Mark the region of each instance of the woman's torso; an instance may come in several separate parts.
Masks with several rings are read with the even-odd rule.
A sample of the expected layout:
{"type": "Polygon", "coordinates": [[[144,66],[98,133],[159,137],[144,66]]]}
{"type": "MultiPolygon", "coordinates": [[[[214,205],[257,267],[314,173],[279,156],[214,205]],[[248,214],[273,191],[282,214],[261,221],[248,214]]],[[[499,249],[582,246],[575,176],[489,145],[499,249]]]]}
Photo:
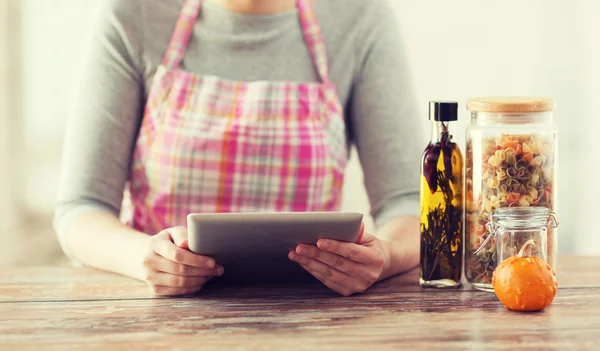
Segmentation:
{"type": "MultiPolygon", "coordinates": [[[[343,112],[335,86],[330,83],[324,44],[309,0],[298,0],[298,11],[262,17],[236,15],[210,5],[202,6],[203,0],[187,0],[182,9],[162,64],[156,71],[150,91],[133,158],[129,187],[134,213],[131,221],[125,212],[123,217],[138,230],[153,233],[165,228],[184,224],[188,214],[198,212],[327,211],[340,209],[344,171],[347,159],[346,132],[343,112]],[[286,28],[288,15],[296,17],[295,25],[301,28],[302,38],[318,76],[315,82],[264,79],[248,81],[234,80],[187,70],[183,63],[196,23],[201,22],[208,31],[215,30],[204,37],[200,33],[195,40],[201,43],[224,33],[234,39],[232,45],[239,51],[236,37],[242,37],[243,43],[254,43],[253,48],[263,45],[263,53],[268,53],[267,46],[277,41],[267,39],[273,30],[275,38],[286,28]]],[[[232,68],[245,63],[234,62],[232,68]]],[[[233,51],[231,57],[240,58],[233,51]]]]}

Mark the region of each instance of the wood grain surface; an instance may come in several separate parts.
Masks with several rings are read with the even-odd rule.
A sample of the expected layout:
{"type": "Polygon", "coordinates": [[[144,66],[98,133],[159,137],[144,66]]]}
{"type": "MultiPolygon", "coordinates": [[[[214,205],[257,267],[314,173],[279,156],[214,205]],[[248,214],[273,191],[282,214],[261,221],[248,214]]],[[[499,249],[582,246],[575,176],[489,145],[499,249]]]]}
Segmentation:
{"type": "Polygon", "coordinates": [[[493,294],[466,289],[452,290],[422,289],[417,285],[417,271],[381,282],[364,294],[345,298],[338,296],[319,285],[210,286],[199,295],[181,298],[154,298],[143,283],[115,275],[86,268],[47,267],[0,270],[0,349],[13,350],[83,349],[140,350],[170,349],[237,350],[393,350],[444,349],[535,350],[540,349],[563,350],[600,350],[600,257],[571,257],[560,257],[559,274],[560,289],[554,303],[542,313],[516,313],[504,309],[493,294]]]}

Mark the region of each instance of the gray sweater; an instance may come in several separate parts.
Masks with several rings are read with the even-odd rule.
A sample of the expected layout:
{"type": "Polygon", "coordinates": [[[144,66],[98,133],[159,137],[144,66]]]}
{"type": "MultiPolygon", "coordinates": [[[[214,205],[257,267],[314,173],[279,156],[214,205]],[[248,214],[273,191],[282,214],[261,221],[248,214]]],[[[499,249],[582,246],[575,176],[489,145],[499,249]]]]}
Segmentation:
{"type": "MultiPolygon", "coordinates": [[[[101,15],[85,62],[81,83],[68,126],[64,149],[63,169],[55,220],[55,227],[63,244],[66,230],[76,217],[85,211],[100,210],[118,215],[141,117],[156,67],[160,64],[184,0],[111,0],[101,15]]],[[[396,19],[386,0],[317,0],[313,6],[321,26],[329,60],[331,79],[336,86],[345,111],[350,142],[355,143],[365,174],[365,184],[377,225],[396,215],[418,214],[419,157],[425,145],[420,118],[416,113],[411,81],[396,19]]],[[[317,81],[317,76],[302,36],[297,10],[274,15],[248,15],[233,13],[205,0],[182,63],[182,69],[206,75],[216,75],[227,79],[244,81],[265,80],[317,81]]]]}

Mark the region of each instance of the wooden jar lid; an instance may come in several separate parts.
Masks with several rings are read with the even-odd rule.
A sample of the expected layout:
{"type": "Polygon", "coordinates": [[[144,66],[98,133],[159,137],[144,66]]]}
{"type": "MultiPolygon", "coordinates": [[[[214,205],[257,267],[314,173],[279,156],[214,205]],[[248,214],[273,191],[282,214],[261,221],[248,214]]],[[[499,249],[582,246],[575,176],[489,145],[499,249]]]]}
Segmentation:
{"type": "Polygon", "coordinates": [[[553,98],[539,97],[479,97],[475,98],[467,99],[467,110],[478,112],[540,112],[553,111],[555,108],[555,102],[553,98]]]}

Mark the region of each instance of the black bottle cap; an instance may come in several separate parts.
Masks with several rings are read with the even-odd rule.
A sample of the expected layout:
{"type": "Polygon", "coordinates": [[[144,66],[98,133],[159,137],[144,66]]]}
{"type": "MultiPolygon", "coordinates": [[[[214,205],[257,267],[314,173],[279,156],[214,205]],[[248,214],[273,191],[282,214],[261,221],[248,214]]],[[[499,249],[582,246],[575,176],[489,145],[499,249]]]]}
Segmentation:
{"type": "Polygon", "coordinates": [[[458,102],[450,101],[431,101],[429,107],[429,119],[432,121],[440,121],[444,122],[449,121],[457,121],[458,117],[458,102]]]}

